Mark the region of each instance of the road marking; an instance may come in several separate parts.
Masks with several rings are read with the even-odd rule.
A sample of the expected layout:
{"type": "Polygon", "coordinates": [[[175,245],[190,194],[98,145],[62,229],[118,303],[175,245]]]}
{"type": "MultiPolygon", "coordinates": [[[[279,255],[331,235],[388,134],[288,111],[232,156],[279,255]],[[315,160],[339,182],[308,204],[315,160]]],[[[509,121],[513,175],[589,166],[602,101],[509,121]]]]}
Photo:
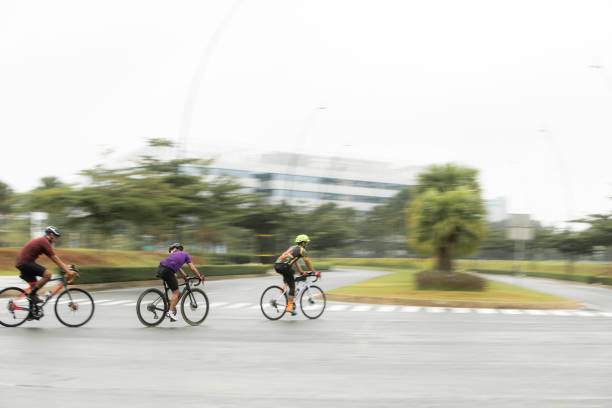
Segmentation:
{"type": "Polygon", "coordinates": [[[329,311],[342,311],[348,308],[348,305],[333,305],[328,308],[329,311]]]}
{"type": "Polygon", "coordinates": [[[237,304],[230,305],[225,308],[228,309],[232,309],[243,308],[243,307],[251,305],[250,303],[235,303],[237,304]]]}
{"type": "Polygon", "coordinates": [[[131,306],[129,307],[137,305],[137,302],[132,302],[124,304],[121,306],[131,306]]]}
{"type": "Polygon", "coordinates": [[[462,314],[467,313],[471,313],[472,311],[472,309],[470,308],[450,308],[449,310],[453,313],[462,314]]]}
{"type": "Polygon", "coordinates": [[[545,315],[549,314],[549,311],[543,310],[525,310],[525,313],[531,315],[545,315]]]}
{"type": "Polygon", "coordinates": [[[594,312],[584,311],[574,311],[574,314],[580,316],[587,316],[592,317],[590,316],[595,316],[595,314],[594,312]]]}
{"type": "Polygon", "coordinates": [[[368,305],[358,305],[360,306],[355,306],[351,309],[349,310],[356,312],[370,311],[372,308],[372,306],[368,305]]]}
{"type": "Polygon", "coordinates": [[[379,307],[376,311],[381,312],[389,312],[396,311],[394,310],[398,308],[395,306],[381,306],[383,307],[379,307]]]}
{"type": "Polygon", "coordinates": [[[118,305],[126,303],[131,302],[131,300],[120,300],[118,301],[114,301],[109,303],[105,303],[104,306],[118,305]]]}
{"type": "Polygon", "coordinates": [[[106,303],[104,302],[108,302],[112,301],[108,299],[103,299],[101,300],[95,300],[94,302],[97,304],[106,303]]]}
{"type": "Polygon", "coordinates": [[[505,314],[511,315],[515,315],[522,314],[523,312],[523,311],[516,309],[500,309],[500,313],[505,314]]]}
{"type": "Polygon", "coordinates": [[[447,311],[447,308],[441,307],[428,307],[424,309],[429,313],[442,313],[447,311]]]}
{"type": "Polygon", "coordinates": [[[553,310],[549,312],[550,314],[558,316],[572,316],[572,312],[571,311],[563,310],[553,310]]]}
{"type": "Polygon", "coordinates": [[[422,307],[418,306],[403,306],[400,311],[403,312],[407,312],[412,313],[417,312],[423,309],[422,307]]]}
{"type": "Polygon", "coordinates": [[[482,314],[494,314],[498,313],[498,311],[497,309],[493,309],[483,308],[481,309],[475,309],[477,313],[482,314]]]}
{"type": "Polygon", "coordinates": [[[213,306],[216,307],[222,306],[228,304],[227,302],[214,302],[213,304],[212,302],[210,306],[213,307],[213,306]]]}

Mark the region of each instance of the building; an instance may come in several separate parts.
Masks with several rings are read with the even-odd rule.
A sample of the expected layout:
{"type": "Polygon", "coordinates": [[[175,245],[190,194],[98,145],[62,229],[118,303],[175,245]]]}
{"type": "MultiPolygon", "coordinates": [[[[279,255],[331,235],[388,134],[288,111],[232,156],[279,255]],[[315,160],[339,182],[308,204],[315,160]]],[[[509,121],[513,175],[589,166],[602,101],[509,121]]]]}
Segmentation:
{"type": "Polygon", "coordinates": [[[315,208],[324,204],[333,203],[341,207],[350,207],[359,212],[366,212],[375,206],[383,203],[402,189],[415,186],[419,172],[423,171],[423,167],[418,166],[402,167],[395,167],[385,162],[280,152],[263,154],[246,158],[217,157],[210,166],[204,169],[185,169],[190,173],[201,172],[210,178],[223,175],[234,177],[244,188],[243,192],[254,192],[261,193],[269,204],[276,204],[285,201],[293,205],[307,209],[315,208]]]}

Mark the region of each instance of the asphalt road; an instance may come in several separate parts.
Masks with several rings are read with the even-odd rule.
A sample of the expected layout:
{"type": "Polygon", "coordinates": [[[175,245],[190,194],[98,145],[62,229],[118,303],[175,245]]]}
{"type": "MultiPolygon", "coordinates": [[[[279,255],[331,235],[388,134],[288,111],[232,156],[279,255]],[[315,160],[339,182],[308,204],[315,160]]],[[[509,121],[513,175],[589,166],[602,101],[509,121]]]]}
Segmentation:
{"type": "MultiPolygon", "coordinates": [[[[49,307],[44,320],[29,322],[18,328],[0,328],[0,408],[32,403],[50,407],[268,407],[273,406],[314,407],[563,407],[571,408],[612,407],[612,314],[585,310],[582,315],[565,311],[512,312],[482,309],[413,308],[397,306],[357,305],[330,302],[323,316],[316,320],[287,316],[279,321],[267,321],[258,308],[259,296],[266,286],[280,281],[279,276],[207,282],[205,289],[213,305],[204,325],[192,328],[179,319],[176,323],[165,322],[158,328],[145,328],[137,321],[134,304],[142,288],[95,292],[96,312],[92,321],[82,328],[71,329],[61,326],[49,307]]],[[[320,285],[326,290],[375,276],[380,272],[345,271],[326,273],[320,285]]]]}

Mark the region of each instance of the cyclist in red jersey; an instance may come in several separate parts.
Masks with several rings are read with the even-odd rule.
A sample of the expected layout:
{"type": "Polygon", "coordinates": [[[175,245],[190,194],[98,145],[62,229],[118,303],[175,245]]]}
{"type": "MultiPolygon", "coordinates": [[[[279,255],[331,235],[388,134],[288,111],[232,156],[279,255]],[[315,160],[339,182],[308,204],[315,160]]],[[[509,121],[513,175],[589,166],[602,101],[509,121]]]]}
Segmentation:
{"type": "Polygon", "coordinates": [[[275,271],[283,276],[283,292],[288,284],[289,286],[288,302],[285,310],[293,315],[297,314],[294,307],[295,284],[294,271],[293,266],[295,266],[302,276],[305,274],[298,261],[302,257],[311,272],[315,273],[314,268],[308,257],[305,249],[310,240],[308,236],[304,234],[296,236],[295,241],[296,245],[289,248],[276,259],[274,266],[275,271]]]}
{"type": "Polygon", "coordinates": [[[46,255],[62,270],[69,276],[75,275],[79,276],[77,272],[70,269],[56,254],[52,246],[61,235],[60,231],[56,227],[48,226],[45,230],[45,236],[33,239],[26,244],[20,251],[17,258],[15,267],[20,271],[20,278],[31,284],[35,282],[29,295],[30,299],[37,303],[42,303],[42,300],[37,296],[37,291],[45,285],[53,274],[45,267],[36,263],[35,260],[42,254],[46,255]],[[37,282],[37,276],[42,278],[37,282]]]}

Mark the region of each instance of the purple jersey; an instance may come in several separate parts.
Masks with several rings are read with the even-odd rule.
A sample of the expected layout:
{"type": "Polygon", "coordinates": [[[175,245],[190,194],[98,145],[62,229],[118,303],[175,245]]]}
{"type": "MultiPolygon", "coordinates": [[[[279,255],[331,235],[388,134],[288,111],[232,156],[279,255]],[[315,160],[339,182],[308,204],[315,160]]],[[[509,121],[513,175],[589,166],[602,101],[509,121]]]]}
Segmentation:
{"type": "Polygon", "coordinates": [[[180,251],[176,251],[168,255],[168,257],[161,261],[160,265],[164,266],[172,270],[176,273],[185,263],[191,263],[192,261],[190,257],[187,253],[180,251]]]}

